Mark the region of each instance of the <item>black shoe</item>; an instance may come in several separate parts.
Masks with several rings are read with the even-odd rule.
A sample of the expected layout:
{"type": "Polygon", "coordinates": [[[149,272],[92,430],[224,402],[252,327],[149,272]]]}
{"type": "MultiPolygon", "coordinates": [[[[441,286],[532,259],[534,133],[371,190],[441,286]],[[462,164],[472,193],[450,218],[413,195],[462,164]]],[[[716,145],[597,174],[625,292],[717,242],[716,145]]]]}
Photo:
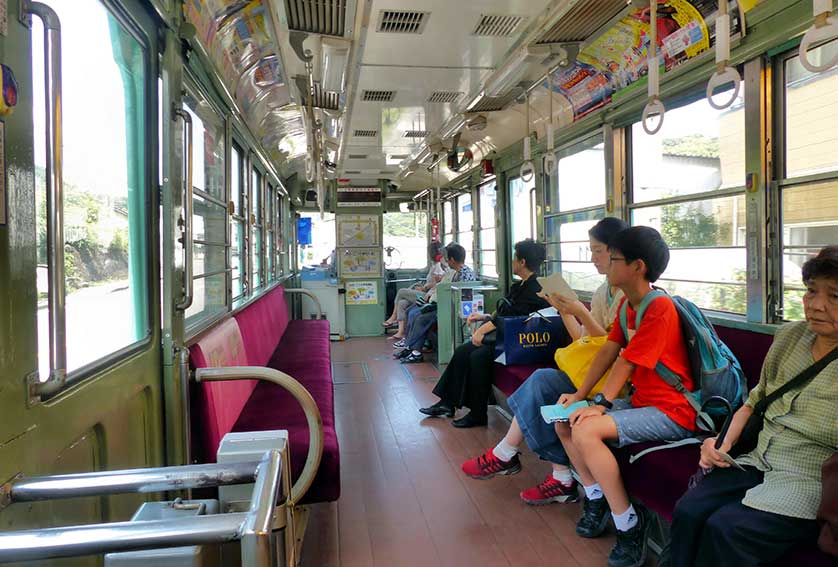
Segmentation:
{"type": "Polygon", "coordinates": [[[420,412],[431,417],[440,417],[444,416],[450,418],[454,416],[455,410],[451,407],[441,401],[429,407],[419,409],[420,412]]]}
{"type": "Polygon", "coordinates": [[[635,508],[638,518],[638,523],[633,527],[625,532],[616,530],[616,544],[609,555],[608,560],[609,567],[640,567],[645,564],[647,553],[647,536],[649,521],[642,508],[635,508]]]}
{"type": "Polygon", "coordinates": [[[405,348],[400,351],[396,352],[393,354],[394,358],[398,359],[402,359],[410,355],[412,351],[411,349],[407,348],[405,348]]]}
{"type": "Polygon", "coordinates": [[[479,426],[486,426],[488,422],[488,419],[486,415],[478,416],[474,415],[474,412],[470,412],[461,418],[452,421],[452,426],[459,428],[469,428],[479,426]]]}
{"type": "Polygon", "coordinates": [[[586,495],[583,501],[583,507],[582,516],[577,523],[576,528],[576,532],[579,536],[589,538],[595,538],[601,535],[605,530],[608,524],[610,515],[610,509],[606,499],[604,497],[594,500],[589,500],[586,495]]]}
{"type": "Polygon", "coordinates": [[[402,363],[406,364],[411,363],[416,363],[423,362],[424,359],[422,353],[415,353],[411,351],[407,356],[401,358],[402,363]]]}

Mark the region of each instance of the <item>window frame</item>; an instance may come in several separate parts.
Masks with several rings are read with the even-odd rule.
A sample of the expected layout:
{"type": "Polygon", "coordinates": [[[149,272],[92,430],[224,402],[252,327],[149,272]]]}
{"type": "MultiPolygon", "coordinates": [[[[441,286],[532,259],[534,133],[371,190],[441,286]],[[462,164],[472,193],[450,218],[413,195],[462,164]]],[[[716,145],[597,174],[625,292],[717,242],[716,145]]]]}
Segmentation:
{"type": "Polygon", "coordinates": [[[477,273],[480,280],[489,280],[494,281],[500,278],[498,262],[498,218],[494,211],[491,216],[493,223],[491,227],[483,227],[483,204],[482,190],[486,187],[493,185],[494,187],[496,207],[498,202],[498,184],[499,178],[493,177],[486,180],[482,180],[475,188],[475,193],[477,197],[477,210],[475,215],[474,198],[472,198],[472,205],[474,244],[475,249],[473,258],[477,267],[477,273]],[[484,252],[495,252],[495,275],[484,273],[484,261],[483,256],[484,252]],[[494,241],[490,243],[491,248],[487,248],[484,243],[484,231],[492,230],[494,241]]]}
{"type": "Polygon", "coordinates": [[[248,201],[247,188],[248,184],[246,176],[248,172],[247,163],[247,149],[235,139],[231,142],[230,155],[230,167],[231,177],[230,182],[231,192],[230,199],[233,204],[233,211],[230,215],[231,234],[230,239],[230,265],[231,279],[230,283],[231,305],[248,295],[249,286],[248,259],[250,253],[247,235],[247,205],[248,201]],[[236,227],[241,227],[242,236],[239,251],[239,280],[241,284],[241,294],[233,295],[235,287],[233,283],[232,269],[232,243],[237,234],[236,227]],[[239,183],[238,187],[239,193],[235,197],[232,193],[232,163],[237,157],[239,164],[238,179],[239,183]],[[232,199],[238,197],[238,203],[232,199]]]}

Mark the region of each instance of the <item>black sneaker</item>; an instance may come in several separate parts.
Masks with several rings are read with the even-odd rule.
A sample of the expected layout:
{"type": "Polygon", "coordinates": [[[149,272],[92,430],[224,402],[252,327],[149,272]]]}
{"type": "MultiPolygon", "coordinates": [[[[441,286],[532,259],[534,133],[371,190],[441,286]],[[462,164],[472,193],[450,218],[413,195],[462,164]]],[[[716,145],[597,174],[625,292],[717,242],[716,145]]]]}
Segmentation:
{"type": "Polygon", "coordinates": [[[406,348],[394,353],[393,357],[397,359],[402,359],[408,356],[412,353],[412,349],[406,348]]]}
{"type": "Polygon", "coordinates": [[[576,528],[576,532],[579,536],[587,538],[595,538],[600,536],[605,530],[608,524],[610,516],[610,509],[607,501],[604,496],[598,499],[591,500],[586,496],[583,500],[583,507],[582,516],[577,523],[576,528]]]}
{"type": "Polygon", "coordinates": [[[410,352],[406,357],[400,357],[402,363],[414,363],[423,362],[424,359],[421,353],[410,352]]]}
{"type": "Polygon", "coordinates": [[[638,523],[633,527],[626,531],[616,531],[616,544],[609,555],[608,560],[609,567],[640,567],[645,564],[647,555],[647,535],[649,523],[642,508],[635,508],[638,518],[638,523]]]}

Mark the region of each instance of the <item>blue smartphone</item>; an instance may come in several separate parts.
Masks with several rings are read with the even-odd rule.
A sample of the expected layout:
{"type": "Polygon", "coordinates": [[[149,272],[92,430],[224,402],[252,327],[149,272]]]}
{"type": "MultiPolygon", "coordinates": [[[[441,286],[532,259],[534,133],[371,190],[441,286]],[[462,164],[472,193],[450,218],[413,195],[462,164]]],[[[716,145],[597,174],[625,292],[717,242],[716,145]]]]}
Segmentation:
{"type": "Polygon", "coordinates": [[[542,416],[546,423],[563,422],[568,422],[571,414],[575,411],[580,408],[586,407],[591,404],[586,400],[576,402],[566,407],[560,404],[542,406],[540,410],[542,416]]]}

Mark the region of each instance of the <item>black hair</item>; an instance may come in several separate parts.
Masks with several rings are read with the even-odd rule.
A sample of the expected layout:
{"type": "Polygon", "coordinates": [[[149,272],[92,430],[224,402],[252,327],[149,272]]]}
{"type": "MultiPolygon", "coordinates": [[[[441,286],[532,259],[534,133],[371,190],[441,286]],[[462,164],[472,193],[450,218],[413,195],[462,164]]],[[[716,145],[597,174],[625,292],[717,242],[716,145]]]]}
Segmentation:
{"type": "Polygon", "coordinates": [[[608,245],[613,237],[619,232],[628,228],[630,225],[621,219],[614,217],[606,217],[601,220],[588,231],[590,237],[606,245],[608,245]]]}
{"type": "Polygon", "coordinates": [[[441,242],[431,242],[428,246],[428,254],[429,258],[433,261],[438,255],[443,254],[443,246],[441,242]]]}
{"type": "Polygon", "coordinates": [[[514,245],[515,256],[517,259],[524,260],[528,269],[533,272],[537,272],[541,265],[546,260],[546,246],[542,243],[537,242],[529,238],[519,242],[514,245]]]}
{"type": "Polygon", "coordinates": [[[814,257],[805,262],[802,268],[802,279],[805,284],[816,278],[822,278],[838,279],[838,245],[830,245],[825,247],[814,257]]]}
{"type": "Polygon", "coordinates": [[[451,243],[446,246],[447,256],[455,262],[460,263],[464,263],[466,256],[466,251],[464,247],[456,243],[451,243]]]}
{"type": "Polygon", "coordinates": [[[628,263],[638,260],[643,260],[646,266],[645,278],[650,282],[655,282],[665,270],[668,264],[670,256],[669,248],[658,231],[650,227],[642,226],[635,226],[623,230],[614,235],[608,245],[610,250],[622,253],[628,263]]]}

